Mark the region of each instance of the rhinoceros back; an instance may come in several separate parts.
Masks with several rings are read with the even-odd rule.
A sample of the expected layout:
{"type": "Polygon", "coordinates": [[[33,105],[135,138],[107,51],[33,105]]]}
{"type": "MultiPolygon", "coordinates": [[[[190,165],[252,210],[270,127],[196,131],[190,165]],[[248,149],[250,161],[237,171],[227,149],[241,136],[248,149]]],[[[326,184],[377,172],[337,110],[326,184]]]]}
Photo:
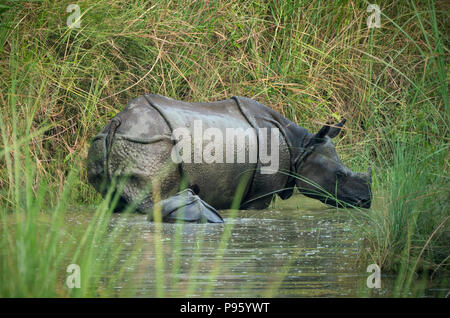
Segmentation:
{"type": "MultiPolygon", "coordinates": [[[[242,97],[234,97],[227,100],[203,103],[191,103],[179,101],[159,95],[145,95],[146,98],[152,106],[159,110],[173,130],[181,127],[189,129],[192,135],[193,149],[195,140],[199,141],[194,131],[194,123],[201,121],[203,131],[209,128],[216,128],[223,132],[227,139],[226,130],[230,128],[236,128],[244,130],[255,129],[256,133],[252,138],[246,139],[245,149],[246,161],[226,163],[225,157],[222,163],[195,162],[193,152],[190,163],[182,162],[182,170],[191,185],[196,185],[200,191],[199,195],[206,201],[218,208],[229,208],[240,182],[246,183],[243,202],[250,202],[247,207],[257,207],[266,206],[271,200],[274,193],[278,193],[283,198],[289,197],[293,190],[293,183],[290,176],[292,154],[290,149],[296,145],[296,135],[303,132],[295,131],[299,127],[268,107],[248,98],[242,97]],[[271,128],[279,129],[279,163],[278,172],[271,174],[261,174],[261,168],[262,164],[259,157],[260,142],[256,129],[265,128],[268,135],[271,128]],[[256,161],[251,161],[249,151],[257,149],[256,161]],[[256,199],[257,205],[253,204],[256,199]]],[[[201,140],[203,149],[209,141],[201,140]]],[[[224,158],[227,150],[223,142],[223,150],[224,158]]],[[[269,142],[268,148],[270,149],[270,137],[265,139],[269,142]]],[[[233,153],[234,157],[237,160],[237,153],[233,153]]],[[[235,152],[243,150],[234,148],[235,152]]]]}
{"type": "MultiPolygon", "coordinates": [[[[168,123],[172,131],[181,128],[189,130],[191,137],[191,157],[189,162],[184,161],[180,163],[183,175],[187,178],[189,185],[194,186],[202,199],[220,209],[230,208],[238,186],[241,182],[245,184],[244,193],[248,192],[253,175],[257,166],[257,162],[250,162],[250,156],[246,156],[245,162],[237,162],[237,155],[233,154],[234,161],[227,163],[226,135],[227,129],[235,129],[243,131],[253,128],[241,112],[236,102],[232,99],[208,103],[193,103],[183,102],[159,95],[144,95],[151,106],[158,110],[168,123]],[[218,162],[209,163],[205,161],[203,157],[205,149],[211,140],[203,138],[203,132],[210,128],[217,129],[222,132],[222,156],[217,156],[218,162]],[[201,149],[197,151],[197,157],[194,156],[194,149],[201,144],[201,149]]],[[[253,144],[257,150],[257,139],[250,136],[245,141],[245,152],[248,153],[253,144]]]]}

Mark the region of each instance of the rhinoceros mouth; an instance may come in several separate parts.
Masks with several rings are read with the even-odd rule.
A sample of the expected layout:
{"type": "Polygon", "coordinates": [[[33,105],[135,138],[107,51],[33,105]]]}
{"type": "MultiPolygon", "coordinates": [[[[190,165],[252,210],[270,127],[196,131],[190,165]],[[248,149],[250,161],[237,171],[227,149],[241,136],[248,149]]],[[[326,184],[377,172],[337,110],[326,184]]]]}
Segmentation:
{"type": "Polygon", "coordinates": [[[322,195],[317,192],[313,193],[307,190],[306,191],[302,191],[299,189],[302,194],[308,197],[319,200],[319,201],[332,207],[345,208],[370,208],[371,204],[371,197],[366,199],[362,198],[361,199],[345,198],[333,197],[329,195],[322,195]]]}

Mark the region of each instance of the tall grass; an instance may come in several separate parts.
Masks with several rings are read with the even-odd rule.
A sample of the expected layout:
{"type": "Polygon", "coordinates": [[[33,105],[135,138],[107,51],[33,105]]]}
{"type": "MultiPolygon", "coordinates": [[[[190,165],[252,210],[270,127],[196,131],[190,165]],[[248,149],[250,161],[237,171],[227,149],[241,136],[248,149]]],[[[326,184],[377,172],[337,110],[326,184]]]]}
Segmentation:
{"type": "MultiPolygon", "coordinates": [[[[30,158],[30,150],[26,147],[19,147],[19,141],[10,146],[15,155],[11,162],[13,171],[12,176],[13,190],[4,198],[7,204],[0,206],[0,222],[2,229],[0,244],[2,250],[0,260],[0,296],[5,297],[12,297],[117,296],[114,287],[124,277],[118,262],[124,247],[117,238],[124,237],[124,226],[126,217],[110,231],[109,226],[112,209],[109,201],[118,200],[111,197],[111,192],[91,215],[86,215],[87,220],[86,224],[78,225],[70,223],[67,211],[70,210],[70,192],[74,190],[79,176],[79,166],[72,169],[60,194],[51,194],[52,188],[45,179],[41,179],[38,183],[34,183],[36,167],[30,158]],[[69,289],[66,285],[70,263],[80,266],[80,288],[69,289]],[[117,275],[108,276],[103,275],[114,271],[117,275]],[[56,204],[52,204],[50,198],[56,199],[56,204]]],[[[138,244],[131,252],[127,263],[136,261],[136,254],[140,248],[138,244]]],[[[1,130],[5,128],[2,123],[1,130]]]]}
{"type": "Polygon", "coordinates": [[[368,224],[363,229],[371,259],[382,267],[385,272],[397,272],[398,276],[395,294],[405,296],[411,290],[411,283],[418,273],[423,273],[433,276],[438,273],[448,281],[449,245],[450,232],[448,227],[449,195],[448,152],[449,147],[448,132],[448,95],[447,70],[444,62],[448,57],[448,51],[444,43],[448,43],[448,34],[441,33],[435,2],[428,1],[421,11],[418,3],[412,1],[408,4],[412,10],[408,19],[403,23],[386,15],[395,27],[396,34],[393,39],[402,33],[408,42],[400,46],[393,58],[397,58],[409,51],[415,51],[422,59],[416,61],[416,66],[421,65],[419,69],[410,69],[394,64],[395,60],[380,60],[385,66],[380,75],[371,74],[375,79],[371,88],[372,96],[377,102],[376,113],[369,119],[372,124],[379,127],[374,141],[381,144],[370,149],[375,155],[370,156],[378,168],[376,182],[380,199],[373,209],[367,214],[368,224]],[[398,112],[393,109],[384,114],[378,112],[386,106],[385,86],[381,84],[390,67],[407,83],[396,92],[401,99],[398,112]]]}
{"type": "MultiPolygon", "coordinates": [[[[85,242],[96,242],[109,233],[106,228],[109,218],[108,207],[88,184],[85,169],[80,165],[86,157],[90,139],[132,98],[150,92],[190,101],[211,101],[238,95],[253,97],[308,129],[315,130],[331,118],[348,118],[343,138],[337,142],[338,152],[352,169],[366,167],[370,162],[374,167],[374,207],[364,215],[366,223],[361,229],[367,248],[362,256],[382,266],[383,270],[400,273],[399,288],[407,290],[410,279],[416,271],[448,272],[448,113],[448,4],[444,1],[400,1],[381,4],[381,29],[367,29],[367,1],[181,1],[77,1],[82,13],[80,29],[68,29],[66,7],[74,1],[44,1],[2,2],[0,9],[0,198],[2,214],[2,281],[13,276],[19,287],[1,283],[2,295],[53,295],[61,288],[54,279],[45,280],[44,275],[55,275],[64,263],[63,258],[77,249],[67,238],[67,248],[57,247],[60,236],[67,237],[64,216],[67,206],[97,204],[85,242]],[[41,280],[32,280],[35,266],[42,268],[41,280]]],[[[79,249],[80,260],[94,269],[94,259],[106,255],[116,255],[118,251],[111,244],[102,249],[93,249],[94,243],[79,249]]],[[[100,293],[93,287],[85,295],[100,293]]]]}
{"type": "Polygon", "coordinates": [[[448,265],[450,232],[448,226],[449,217],[448,184],[448,177],[435,170],[437,167],[436,162],[444,162],[448,145],[444,145],[432,153],[423,153],[418,150],[424,145],[417,144],[418,140],[410,137],[400,138],[398,139],[388,144],[393,153],[392,158],[379,181],[383,186],[378,192],[381,197],[369,212],[363,212],[366,221],[360,231],[365,239],[366,257],[366,263],[375,263],[379,265],[384,273],[397,273],[397,280],[393,294],[397,296],[407,296],[411,291],[411,283],[418,279],[418,274],[422,274],[422,279],[431,278],[438,280],[448,280],[448,265]]]}
{"type": "MultiPolygon", "coordinates": [[[[114,204],[108,204],[117,200],[110,192],[91,215],[86,215],[87,225],[79,226],[69,223],[67,213],[72,203],[71,192],[76,191],[82,165],[78,162],[71,168],[59,193],[54,194],[55,187],[46,175],[37,176],[39,161],[32,157],[33,153],[29,146],[31,133],[30,126],[20,127],[21,121],[18,117],[15,93],[17,78],[12,78],[7,107],[12,117],[11,126],[5,124],[3,108],[0,114],[0,131],[3,137],[2,155],[7,163],[9,189],[2,193],[0,211],[0,223],[2,230],[0,241],[1,252],[0,259],[0,296],[5,297],[117,296],[113,288],[116,283],[124,277],[118,265],[119,256],[124,247],[117,238],[123,236],[124,225],[126,217],[112,231],[108,229],[114,204]],[[80,288],[68,289],[66,283],[70,264],[76,264],[82,269],[80,273],[80,288]],[[120,271],[105,280],[103,274],[112,271],[120,271]],[[6,137],[8,133],[12,134],[10,143],[6,137]]],[[[129,262],[136,261],[135,257],[139,248],[137,244],[130,254],[129,262]]],[[[34,119],[32,114],[25,118],[29,123],[34,119]]]]}

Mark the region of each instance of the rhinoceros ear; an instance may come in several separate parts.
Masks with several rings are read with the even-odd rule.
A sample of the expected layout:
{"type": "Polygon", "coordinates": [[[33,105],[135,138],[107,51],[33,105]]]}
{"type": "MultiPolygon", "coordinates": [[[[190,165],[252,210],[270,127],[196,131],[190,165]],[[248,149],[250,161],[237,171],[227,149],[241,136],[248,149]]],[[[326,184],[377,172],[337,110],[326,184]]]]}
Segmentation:
{"type": "Polygon", "coordinates": [[[346,119],[344,117],[341,122],[337,124],[330,128],[329,132],[328,130],[328,135],[330,138],[334,138],[335,137],[340,133],[341,129],[345,123],[346,121],[346,119]]]}
{"type": "Polygon", "coordinates": [[[314,135],[314,139],[316,143],[319,142],[323,141],[323,140],[328,133],[329,133],[330,127],[329,125],[324,125],[319,131],[319,132],[314,135]]]}

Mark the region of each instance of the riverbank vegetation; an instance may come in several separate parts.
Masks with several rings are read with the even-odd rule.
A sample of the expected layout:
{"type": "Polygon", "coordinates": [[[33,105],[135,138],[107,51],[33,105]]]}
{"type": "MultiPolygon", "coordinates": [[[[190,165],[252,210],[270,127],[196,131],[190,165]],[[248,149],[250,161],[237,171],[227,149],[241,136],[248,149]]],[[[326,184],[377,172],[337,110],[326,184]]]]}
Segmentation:
{"type": "MultiPolygon", "coordinates": [[[[408,296],[413,278],[420,274],[430,277],[448,277],[450,248],[448,151],[449,147],[448,71],[449,7],[447,1],[395,1],[381,4],[380,28],[368,28],[367,20],[373,12],[367,12],[368,1],[157,1],[76,1],[81,10],[80,28],[68,28],[66,7],[74,1],[2,1],[0,7],[0,182],[1,226],[0,292],[2,296],[45,296],[68,295],[57,281],[63,255],[75,255],[78,263],[91,264],[92,273],[84,282],[99,286],[95,261],[105,255],[116,255],[121,247],[103,243],[102,235],[106,235],[110,211],[106,204],[88,183],[84,166],[90,139],[134,97],[152,92],[187,101],[212,101],[238,95],[251,97],[273,108],[300,125],[314,131],[330,120],[348,119],[343,135],[336,143],[338,152],[350,169],[366,171],[368,164],[373,168],[374,206],[368,211],[349,211],[363,220],[357,234],[364,239],[360,264],[377,263],[383,271],[398,274],[397,295],[408,296]],[[69,206],[98,206],[81,241],[91,243],[79,246],[69,240],[72,229],[62,220],[69,206]],[[64,245],[59,244],[60,235],[64,236],[64,245]],[[40,277],[36,278],[35,268],[39,268],[40,277]]],[[[94,287],[82,295],[103,295],[94,287]]],[[[114,267],[115,258],[111,257],[107,266],[114,267]]]]}

